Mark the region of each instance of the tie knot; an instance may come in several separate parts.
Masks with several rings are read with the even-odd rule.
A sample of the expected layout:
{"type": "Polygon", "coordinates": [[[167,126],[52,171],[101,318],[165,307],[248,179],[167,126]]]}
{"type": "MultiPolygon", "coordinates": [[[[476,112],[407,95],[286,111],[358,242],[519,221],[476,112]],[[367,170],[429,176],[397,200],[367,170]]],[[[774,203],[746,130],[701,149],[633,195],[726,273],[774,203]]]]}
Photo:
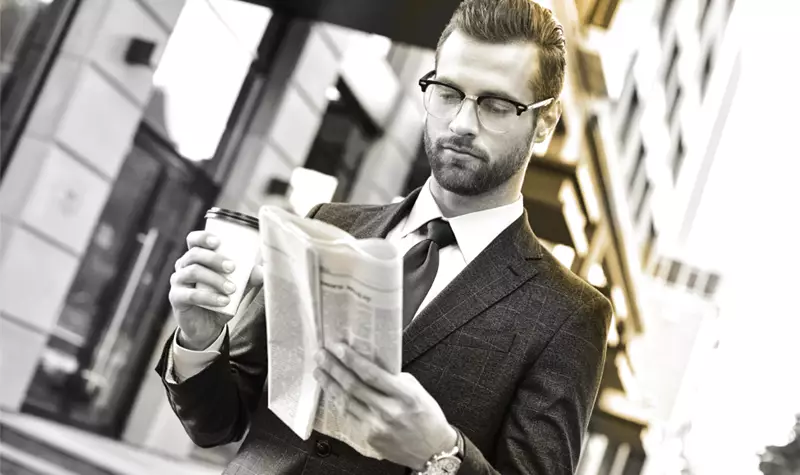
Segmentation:
{"type": "Polygon", "coordinates": [[[426,238],[436,243],[441,249],[457,242],[453,231],[449,223],[441,219],[437,218],[427,224],[427,229],[426,238]]]}

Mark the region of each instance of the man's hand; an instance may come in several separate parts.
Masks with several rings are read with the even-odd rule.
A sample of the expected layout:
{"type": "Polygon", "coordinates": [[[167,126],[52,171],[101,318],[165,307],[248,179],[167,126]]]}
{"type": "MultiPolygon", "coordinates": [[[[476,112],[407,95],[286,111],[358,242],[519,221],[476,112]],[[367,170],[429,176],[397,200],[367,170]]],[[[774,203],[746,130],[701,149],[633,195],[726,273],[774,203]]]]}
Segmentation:
{"type": "MultiPolygon", "coordinates": [[[[178,337],[180,345],[192,350],[201,350],[209,346],[220,334],[231,317],[200,307],[200,305],[223,306],[229,302],[229,295],[235,291],[235,285],[226,278],[235,268],[235,264],[215,251],[220,245],[219,238],[205,231],[194,231],[187,236],[188,251],[175,262],[175,271],[170,280],[171,287],[169,295],[169,299],[180,330],[178,337]],[[195,289],[197,283],[207,284],[217,291],[195,289]]],[[[261,285],[263,281],[263,267],[257,264],[251,273],[249,286],[261,285]]]]}
{"type": "Polygon", "coordinates": [[[334,347],[333,352],[321,350],[316,359],[319,366],[314,373],[315,378],[320,382],[323,390],[334,399],[340,414],[352,423],[360,426],[367,435],[367,442],[386,459],[415,470],[423,470],[428,460],[434,455],[453,448],[457,442],[457,432],[448,423],[439,405],[434,399],[412,375],[404,373],[394,376],[368,360],[346,345],[340,344],[334,347]]]}

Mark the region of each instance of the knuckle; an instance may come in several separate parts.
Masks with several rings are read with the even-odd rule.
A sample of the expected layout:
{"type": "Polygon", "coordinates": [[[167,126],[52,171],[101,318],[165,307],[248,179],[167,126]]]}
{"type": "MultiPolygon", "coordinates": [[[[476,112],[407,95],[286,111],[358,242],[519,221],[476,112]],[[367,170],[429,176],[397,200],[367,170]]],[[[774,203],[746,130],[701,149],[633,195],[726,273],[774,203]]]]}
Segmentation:
{"type": "Polygon", "coordinates": [[[415,394],[406,396],[405,402],[406,406],[410,412],[415,413],[421,412],[423,404],[418,395],[415,394]]]}
{"type": "Polygon", "coordinates": [[[380,420],[371,421],[371,422],[368,426],[368,431],[367,436],[368,442],[372,445],[377,445],[381,443],[386,437],[389,431],[387,424],[380,420]]]}
{"type": "Polygon", "coordinates": [[[366,385],[375,386],[378,381],[377,377],[373,372],[369,371],[365,371],[360,374],[360,376],[366,385]]]}
{"type": "Polygon", "coordinates": [[[389,421],[394,421],[399,420],[403,417],[404,411],[399,407],[393,405],[384,412],[386,417],[389,421]]]}
{"type": "Polygon", "coordinates": [[[184,255],[186,260],[190,262],[193,262],[197,260],[199,256],[200,252],[200,248],[196,247],[191,247],[184,255]]]}
{"type": "Polygon", "coordinates": [[[346,396],[346,395],[340,386],[333,381],[329,381],[329,391],[334,400],[335,404],[339,404],[341,399],[346,396]]]}
{"type": "Polygon", "coordinates": [[[347,393],[351,393],[355,388],[355,382],[353,378],[348,375],[344,375],[340,383],[342,387],[347,393]]]}
{"type": "Polygon", "coordinates": [[[202,273],[200,266],[196,264],[192,264],[192,265],[186,267],[186,272],[191,278],[196,279],[200,277],[202,273]]]}

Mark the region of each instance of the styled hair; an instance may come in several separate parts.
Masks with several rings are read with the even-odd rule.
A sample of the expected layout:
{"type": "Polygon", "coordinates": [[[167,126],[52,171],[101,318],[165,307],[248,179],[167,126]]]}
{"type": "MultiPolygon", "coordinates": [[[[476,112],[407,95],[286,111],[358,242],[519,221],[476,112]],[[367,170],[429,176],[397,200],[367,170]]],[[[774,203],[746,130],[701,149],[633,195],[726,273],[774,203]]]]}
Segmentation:
{"type": "Polygon", "coordinates": [[[559,97],[563,88],[566,65],[566,44],[562,25],[555,18],[552,11],[531,0],[464,0],[458,7],[442,33],[437,46],[436,55],[437,65],[440,50],[447,38],[456,30],[476,40],[496,44],[503,44],[519,42],[531,42],[539,47],[539,63],[538,73],[531,80],[531,85],[536,101],[559,97]]]}

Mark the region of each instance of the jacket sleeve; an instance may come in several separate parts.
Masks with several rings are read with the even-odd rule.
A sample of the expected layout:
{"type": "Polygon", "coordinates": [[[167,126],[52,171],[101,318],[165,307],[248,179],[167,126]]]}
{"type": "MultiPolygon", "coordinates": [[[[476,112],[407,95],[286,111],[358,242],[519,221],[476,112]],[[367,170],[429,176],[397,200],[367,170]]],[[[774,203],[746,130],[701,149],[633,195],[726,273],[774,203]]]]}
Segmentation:
{"type": "MultiPolygon", "coordinates": [[[[240,309],[236,317],[239,323],[227,331],[218,357],[203,370],[187,379],[176,383],[174,378],[168,374],[171,366],[173,334],[167,341],[156,369],[164,384],[170,405],[194,443],[205,448],[217,446],[240,440],[249,426],[251,414],[255,412],[264,393],[267,373],[267,349],[264,292],[259,287],[249,291],[257,293],[253,299],[251,294],[244,298],[250,303],[240,309]]],[[[322,205],[318,205],[308,215],[313,218],[322,205]]]]}
{"type": "Polygon", "coordinates": [[[197,374],[178,383],[167,374],[172,351],[172,336],[166,343],[156,370],[162,378],[170,405],[194,443],[205,448],[218,446],[241,439],[249,424],[250,414],[256,410],[262,394],[267,372],[267,357],[263,290],[253,289],[258,294],[242,312],[241,319],[234,329],[227,332],[218,357],[208,366],[197,374]]]}
{"type": "Polygon", "coordinates": [[[476,446],[465,437],[465,457],[458,475],[499,474],[552,475],[573,474],[577,468],[583,440],[598,392],[606,353],[606,342],[611,313],[610,303],[603,297],[598,296],[585,304],[562,324],[520,384],[505,420],[495,452],[495,464],[490,464],[476,446]]]}

